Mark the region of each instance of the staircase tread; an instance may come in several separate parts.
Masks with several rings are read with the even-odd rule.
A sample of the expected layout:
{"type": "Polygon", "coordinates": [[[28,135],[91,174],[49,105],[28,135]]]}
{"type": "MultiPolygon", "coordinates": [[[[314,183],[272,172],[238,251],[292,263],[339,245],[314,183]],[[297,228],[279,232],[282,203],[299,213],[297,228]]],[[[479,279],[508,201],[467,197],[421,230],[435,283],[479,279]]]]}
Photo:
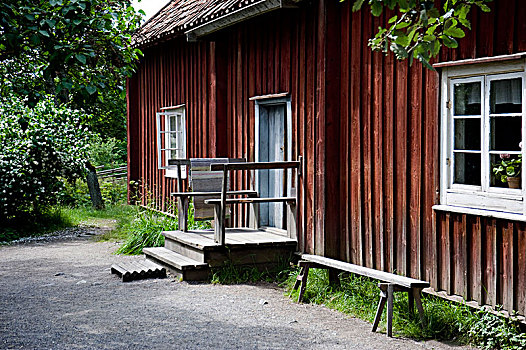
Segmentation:
{"type": "Polygon", "coordinates": [[[203,263],[187,257],[183,255],[163,247],[157,247],[153,248],[144,248],[143,251],[146,255],[146,256],[150,256],[176,268],[182,270],[193,268],[201,268],[208,267],[208,263],[203,263]]]}
{"type": "MultiPolygon", "coordinates": [[[[226,241],[227,245],[240,246],[279,245],[293,245],[298,244],[296,240],[291,238],[265,231],[246,228],[227,229],[226,241]]],[[[163,235],[168,239],[192,246],[202,250],[211,249],[221,247],[219,244],[214,241],[214,235],[213,231],[208,231],[200,230],[195,232],[171,231],[164,231],[163,235]]]]}
{"type": "Polygon", "coordinates": [[[163,231],[163,235],[167,238],[189,244],[193,246],[206,248],[209,247],[216,247],[220,245],[213,240],[213,239],[205,237],[199,234],[195,233],[191,233],[180,231],[163,231]]]}

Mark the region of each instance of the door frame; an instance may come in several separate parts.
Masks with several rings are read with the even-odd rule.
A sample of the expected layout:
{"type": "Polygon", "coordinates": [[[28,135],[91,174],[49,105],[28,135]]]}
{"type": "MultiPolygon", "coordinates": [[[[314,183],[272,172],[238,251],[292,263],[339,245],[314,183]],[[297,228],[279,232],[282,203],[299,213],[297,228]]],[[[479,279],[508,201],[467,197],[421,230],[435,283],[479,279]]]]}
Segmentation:
{"type": "MultiPolygon", "coordinates": [[[[290,97],[275,97],[271,98],[259,99],[255,100],[255,142],[254,146],[255,158],[255,162],[259,162],[260,155],[259,149],[260,139],[259,135],[260,117],[260,108],[275,105],[285,105],[285,112],[286,114],[284,119],[286,124],[285,126],[286,130],[286,144],[285,161],[292,161],[292,109],[290,97]]],[[[292,173],[291,168],[287,170],[283,170],[287,172],[286,180],[287,184],[285,196],[292,196],[292,189],[290,185],[292,182],[292,173]]],[[[255,171],[254,182],[254,190],[258,191],[259,177],[258,171],[255,171]]],[[[283,230],[278,228],[271,228],[274,229],[283,230]]],[[[284,217],[285,223],[287,219],[284,217]]]]}

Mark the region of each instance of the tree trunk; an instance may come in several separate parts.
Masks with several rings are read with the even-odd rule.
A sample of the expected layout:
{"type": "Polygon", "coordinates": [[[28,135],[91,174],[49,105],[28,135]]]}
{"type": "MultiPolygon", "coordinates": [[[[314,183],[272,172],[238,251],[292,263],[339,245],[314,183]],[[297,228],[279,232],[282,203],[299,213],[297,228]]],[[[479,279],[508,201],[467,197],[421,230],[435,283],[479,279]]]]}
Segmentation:
{"type": "Polygon", "coordinates": [[[88,161],[86,164],[88,171],[86,178],[87,183],[93,208],[99,210],[105,208],[104,202],[102,197],[98,180],[95,167],[88,161]]]}

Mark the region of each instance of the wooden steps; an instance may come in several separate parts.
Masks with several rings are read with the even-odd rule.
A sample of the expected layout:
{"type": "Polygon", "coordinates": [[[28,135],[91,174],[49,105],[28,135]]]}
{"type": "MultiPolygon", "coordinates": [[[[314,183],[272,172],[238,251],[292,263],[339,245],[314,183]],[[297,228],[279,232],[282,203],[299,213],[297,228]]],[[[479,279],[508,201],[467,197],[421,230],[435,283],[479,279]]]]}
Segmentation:
{"type": "Polygon", "coordinates": [[[125,262],[111,265],[111,273],[116,275],[122,278],[123,282],[126,282],[139,279],[150,278],[162,278],[166,277],[166,269],[163,267],[151,261],[147,260],[139,261],[125,262]]]}
{"type": "Polygon", "coordinates": [[[204,280],[208,279],[211,269],[229,264],[240,265],[248,265],[263,269],[273,266],[289,258],[296,249],[297,244],[296,240],[269,231],[244,228],[228,228],[226,236],[226,245],[222,246],[214,241],[214,234],[212,230],[176,231],[164,231],[165,241],[165,247],[144,248],[143,252],[147,259],[165,267],[169,271],[184,280],[204,280]]]}
{"type": "Polygon", "coordinates": [[[206,263],[197,261],[193,259],[163,247],[157,247],[153,248],[144,248],[143,252],[148,259],[164,266],[174,274],[178,276],[183,280],[204,280],[208,278],[209,270],[209,265],[206,263]]]}

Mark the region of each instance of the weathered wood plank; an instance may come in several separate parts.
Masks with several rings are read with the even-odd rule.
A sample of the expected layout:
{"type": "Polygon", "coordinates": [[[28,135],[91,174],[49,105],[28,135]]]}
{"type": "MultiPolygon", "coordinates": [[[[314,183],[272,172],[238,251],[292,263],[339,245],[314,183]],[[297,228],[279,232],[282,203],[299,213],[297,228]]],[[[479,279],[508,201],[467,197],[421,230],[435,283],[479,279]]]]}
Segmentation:
{"type": "Polygon", "coordinates": [[[302,254],[301,259],[319,264],[340,270],[358,274],[360,275],[387,282],[395,283],[401,286],[412,288],[414,287],[419,288],[426,288],[429,286],[429,282],[398,275],[361,266],[315,255],[302,254]]]}

